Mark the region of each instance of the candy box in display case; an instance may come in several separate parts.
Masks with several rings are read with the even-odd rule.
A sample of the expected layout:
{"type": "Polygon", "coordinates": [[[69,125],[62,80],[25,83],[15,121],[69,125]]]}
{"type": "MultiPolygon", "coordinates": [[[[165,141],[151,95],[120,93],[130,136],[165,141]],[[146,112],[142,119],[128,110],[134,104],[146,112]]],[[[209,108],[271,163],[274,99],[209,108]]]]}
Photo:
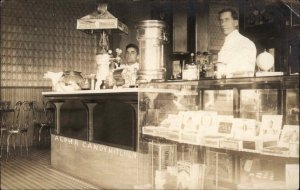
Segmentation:
{"type": "Polygon", "coordinates": [[[245,140],[244,138],[242,145],[242,150],[250,152],[260,152],[266,147],[275,146],[278,142],[281,130],[282,120],[282,115],[263,115],[262,117],[262,121],[259,128],[259,132],[257,136],[253,136],[254,131],[256,131],[256,127],[253,120],[247,120],[246,123],[247,131],[244,135],[245,140]]]}
{"type": "Polygon", "coordinates": [[[256,141],[256,121],[255,119],[235,118],[233,120],[233,130],[234,128],[233,138],[239,141],[239,150],[242,150],[250,152],[256,152],[256,148],[258,147],[258,141],[256,141]]]}
{"type": "Polygon", "coordinates": [[[200,118],[199,117],[200,122],[199,129],[202,136],[215,136],[218,132],[218,117],[217,112],[211,111],[203,111],[200,118]]]}
{"type": "Polygon", "coordinates": [[[277,142],[278,144],[278,139],[262,139],[258,137],[255,137],[255,138],[247,140],[245,140],[241,141],[241,148],[240,150],[247,152],[252,152],[257,153],[262,152],[262,151],[265,147],[276,146],[277,142]]]}
{"type": "Polygon", "coordinates": [[[143,126],[142,129],[142,133],[146,135],[156,136],[158,128],[158,127],[153,125],[149,125],[147,126],[143,126]]]}
{"type": "Polygon", "coordinates": [[[185,131],[181,133],[181,141],[179,142],[190,144],[197,145],[201,145],[201,135],[197,132],[189,131],[185,131]]]}
{"type": "Polygon", "coordinates": [[[233,138],[231,139],[229,139],[228,145],[229,145],[231,149],[238,150],[255,151],[256,149],[256,143],[254,139],[256,139],[256,120],[252,119],[240,118],[234,118],[233,121],[233,138]],[[235,140],[235,145],[233,144],[234,142],[235,140]]]}
{"type": "Polygon", "coordinates": [[[289,156],[295,157],[299,157],[299,125],[284,125],[282,130],[279,142],[279,146],[286,147],[290,148],[289,149],[289,156]]]}
{"type": "Polygon", "coordinates": [[[158,126],[156,132],[156,136],[159,137],[166,138],[168,134],[168,128],[164,127],[158,126]]]}
{"type": "Polygon", "coordinates": [[[217,135],[224,136],[222,137],[232,138],[233,136],[233,116],[231,115],[218,115],[217,117],[218,121],[217,126],[217,135]]]}
{"type": "Polygon", "coordinates": [[[273,144],[270,146],[264,146],[262,151],[265,153],[275,154],[287,156],[298,157],[299,155],[299,125],[284,125],[284,126],[281,133],[279,141],[275,144],[273,144]]]}
{"type": "Polygon", "coordinates": [[[241,146],[242,151],[251,152],[258,152],[258,148],[257,150],[258,145],[258,141],[255,140],[255,138],[251,140],[250,139],[248,140],[243,140],[241,145],[242,147],[241,146]]]}
{"type": "Polygon", "coordinates": [[[167,134],[165,138],[173,141],[180,142],[181,142],[181,131],[172,130],[168,130],[167,134]]]}
{"type": "Polygon", "coordinates": [[[184,113],[183,111],[176,114],[169,114],[170,120],[171,120],[170,123],[168,130],[168,131],[165,138],[175,141],[180,142],[181,138],[181,134],[182,122],[184,113]]]}
{"type": "Polygon", "coordinates": [[[160,123],[156,132],[158,132],[155,134],[159,137],[166,138],[168,138],[168,134],[169,130],[171,131],[175,129],[177,129],[177,128],[173,126],[175,125],[173,121],[174,121],[174,119],[178,116],[174,114],[168,114],[167,118],[166,118],[160,122],[160,123]],[[173,127],[170,127],[171,126],[173,127]]]}
{"type": "Polygon", "coordinates": [[[241,148],[241,141],[233,138],[234,134],[234,127],[233,123],[234,119],[232,115],[218,115],[218,132],[217,134],[224,137],[224,138],[220,140],[220,148],[230,149],[235,150],[240,150],[241,148]]]}
{"type": "MultiPolygon", "coordinates": [[[[167,170],[168,166],[175,166],[177,162],[177,146],[176,144],[166,143],[153,142],[149,142],[148,145],[148,154],[150,155],[151,159],[152,182],[154,183],[154,179],[158,178],[157,174],[159,173],[162,174],[164,170],[167,170]]],[[[153,187],[156,185],[152,183],[153,187]]]]}
{"type": "Polygon", "coordinates": [[[283,116],[281,115],[262,115],[262,120],[261,125],[259,131],[259,135],[260,139],[265,139],[263,140],[272,139],[279,139],[280,133],[281,133],[282,121],[283,116]]]}
{"type": "Polygon", "coordinates": [[[204,185],[204,179],[205,169],[205,165],[203,164],[187,162],[188,161],[178,161],[177,166],[178,170],[177,177],[177,189],[203,189],[204,185]]]}
{"type": "Polygon", "coordinates": [[[168,166],[166,170],[156,170],[155,173],[155,180],[154,178],[155,189],[176,189],[177,181],[177,165],[173,166],[168,166]]]}
{"type": "Polygon", "coordinates": [[[233,121],[233,137],[234,139],[243,140],[251,139],[253,140],[256,136],[256,120],[254,119],[236,118],[234,118],[233,121]]]}
{"type": "Polygon", "coordinates": [[[201,144],[205,145],[206,146],[219,148],[220,144],[220,140],[224,138],[224,136],[218,134],[218,117],[217,112],[206,111],[204,112],[203,113],[201,119],[201,133],[202,137],[201,140],[201,144]]]}
{"type": "Polygon", "coordinates": [[[156,137],[166,137],[168,130],[168,128],[159,126],[145,126],[143,127],[142,128],[142,134],[148,135],[156,137]]]}
{"type": "Polygon", "coordinates": [[[200,145],[201,135],[201,116],[202,118],[203,111],[190,111],[185,113],[183,117],[183,125],[181,133],[181,142],[190,144],[199,145],[200,145]]]}
{"type": "Polygon", "coordinates": [[[148,147],[148,153],[152,155],[151,156],[153,163],[153,167],[158,170],[167,169],[167,166],[173,166],[176,164],[177,152],[177,146],[176,144],[164,143],[153,142],[149,142],[148,147]]]}
{"type": "Polygon", "coordinates": [[[202,139],[202,144],[209,147],[220,148],[220,144],[221,140],[225,139],[224,138],[223,136],[204,136],[202,139]]]}
{"type": "Polygon", "coordinates": [[[202,115],[203,112],[201,111],[187,111],[180,113],[182,114],[182,118],[181,123],[182,121],[181,130],[183,131],[194,132],[198,132],[200,128],[200,122],[202,115]]]}
{"type": "Polygon", "coordinates": [[[263,153],[266,154],[276,155],[289,156],[289,148],[285,147],[278,146],[278,141],[269,141],[268,143],[264,142],[262,146],[264,146],[259,150],[263,153]]]}
{"type": "Polygon", "coordinates": [[[243,141],[231,138],[225,138],[227,139],[222,139],[220,142],[220,148],[228,149],[233,150],[240,150],[242,149],[242,145],[243,141]]]}

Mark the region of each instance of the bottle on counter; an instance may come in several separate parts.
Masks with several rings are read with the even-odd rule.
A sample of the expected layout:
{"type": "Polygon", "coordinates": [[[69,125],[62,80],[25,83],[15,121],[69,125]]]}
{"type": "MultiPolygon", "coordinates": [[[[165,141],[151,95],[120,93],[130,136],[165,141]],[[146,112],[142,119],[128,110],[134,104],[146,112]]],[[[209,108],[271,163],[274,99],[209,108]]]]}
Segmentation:
{"type": "Polygon", "coordinates": [[[100,86],[100,89],[106,89],[106,80],[102,80],[102,82],[100,86]]]}
{"type": "Polygon", "coordinates": [[[200,53],[200,51],[198,55],[197,53],[197,63],[199,71],[199,79],[202,78],[212,78],[214,74],[213,64],[212,63],[211,58],[211,54],[208,52],[204,52],[200,53]]]}
{"type": "Polygon", "coordinates": [[[188,63],[186,64],[182,74],[182,79],[185,80],[198,80],[198,69],[196,64],[195,63],[195,54],[193,53],[191,53],[190,56],[188,63]]]}
{"type": "Polygon", "coordinates": [[[192,53],[190,55],[189,65],[192,66],[196,66],[195,63],[195,55],[196,54],[192,53]]]}
{"type": "Polygon", "coordinates": [[[200,76],[198,77],[202,78],[205,78],[207,73],[208,62],[207,58],[208,52],[203,52],[201,55],[201,62],[200,73],[199,71],[200,76]]]}

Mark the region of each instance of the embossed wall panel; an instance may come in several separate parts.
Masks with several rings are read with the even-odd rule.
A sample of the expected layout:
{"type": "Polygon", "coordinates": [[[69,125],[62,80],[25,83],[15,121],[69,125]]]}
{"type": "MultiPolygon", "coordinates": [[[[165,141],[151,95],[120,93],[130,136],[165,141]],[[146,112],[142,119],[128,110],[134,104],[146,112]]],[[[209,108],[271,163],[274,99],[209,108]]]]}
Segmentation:
{"type": "Polygon", "coordinates": [[[95,5],[94,1],[85,1],[86,5],[90,2],[91,6],[81,6],[82,2],[75,0],[76,1],[64,0],[60,1],[56,0],[29,0],[25,1],[21,0],[12,0],[1,2],[1,86],[10,86],[14,87],[18,86],[27,87],[50,86],[50,81],[43,78],[43,74],[48,71],[52,71],[75,70],[80,71],[85,74],[92,73],[96,66],[94,62],[95,48],[96,44],[94,36],[86,34],[80,31],[76,30],[76,20],[94,9],[95,5]]]}
{"type": "Polygon", "coordinates": [[[221,48],[224,42],[224,35],[221,30],[219,20],[218,12],[224,8],[232,8],[238,12],[238,3],[232,0],[218,0],[220,1],[215,0],[211,0],[210,2],[209,0],[209,32],[210,38],[209,45],[209,50],[213,52],[218,52],[221,48]]]}

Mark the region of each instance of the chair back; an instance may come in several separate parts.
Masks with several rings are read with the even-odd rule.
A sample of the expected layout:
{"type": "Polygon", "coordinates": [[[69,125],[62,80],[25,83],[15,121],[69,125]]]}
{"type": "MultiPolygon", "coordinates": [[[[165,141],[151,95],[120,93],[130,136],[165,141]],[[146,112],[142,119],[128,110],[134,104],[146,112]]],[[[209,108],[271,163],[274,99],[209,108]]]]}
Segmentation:
{"type": "Polygon", "coordinates": [[[42,116],[43,118],[43,108],[38,102],[34,101],[32,102],[31,103],[32,110],[33,116],[33,120],[34,124],[36,124],[40,123],[43,119],[42,116]]]}
{"type": "Polygon", "coordinates": [[[54,123],[54,115],[55,109],[52,103],[50,102],[44,102],[41,104],[37,102],[32,102],[33,116],[33,120],[35,124],[39,124],[43,123],[44,124],[53,125],[54,123]]]}
{"type": "Polygon", "coordinates": [[[11,125],[9,127],[10,130],[16,130],[20,128],[22,122],[21,121],[21,117],[22,103],[23,105],[22,101],[19,101],[15,104],[13,112],[12,121],[11,125]]]}
{"type": "Polygon", "coordinates": [[[24,129],[28,129],[31,123],[33,116],[32,117],[33,113],[32,102],[28,101],[23,101],[25,102],[19,101],[15,104],[15,105],[13,113],[12,123],[10,126],[10,130],[17,130],[24,129]]]}
{"type": "Polygon", "coordinates": [[[8,125],[12,124],[10,123],[11,119],[11,113],[13,113],[13,109],[10,108],[10,103],[12,102],[8,101],[0,101],[0,123],[1,131],[8,128],[8,125]]]}
{"type": "Polygon", "coordinates": [[[54,105],[50,102],[49,101],[45,103],[43,103],[44,105],[44,113],[46,118],[44,119],[46,119],[45,122],[46,123],[51,126],[53,126],[54,125],[55,111],[54,105]]]}
{"type": "Polygon", "coordinates": [[[28,129],[31,123],[33,116],[33,105],[31,101],[24,101],[22,105],[21,114],[22,112],[21,125],[19,125],[19,129],[28,129]]]}

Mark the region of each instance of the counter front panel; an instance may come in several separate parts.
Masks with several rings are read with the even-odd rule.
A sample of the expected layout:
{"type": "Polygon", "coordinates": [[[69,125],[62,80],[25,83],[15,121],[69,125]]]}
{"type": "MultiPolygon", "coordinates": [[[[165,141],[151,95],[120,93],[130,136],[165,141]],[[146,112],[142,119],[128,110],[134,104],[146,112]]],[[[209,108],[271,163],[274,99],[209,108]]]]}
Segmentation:
{"type": "Polygon", "coordinates": [[[56,107],[56,134],[63,136],[80,140],[88,141],[125,149],[132,150],[136,150],[137,138],[137,89],[121,89],[119,90],[84,91],[64,92],[44,92],[43,94],[47,101],[51,101],[56,107]]]}

